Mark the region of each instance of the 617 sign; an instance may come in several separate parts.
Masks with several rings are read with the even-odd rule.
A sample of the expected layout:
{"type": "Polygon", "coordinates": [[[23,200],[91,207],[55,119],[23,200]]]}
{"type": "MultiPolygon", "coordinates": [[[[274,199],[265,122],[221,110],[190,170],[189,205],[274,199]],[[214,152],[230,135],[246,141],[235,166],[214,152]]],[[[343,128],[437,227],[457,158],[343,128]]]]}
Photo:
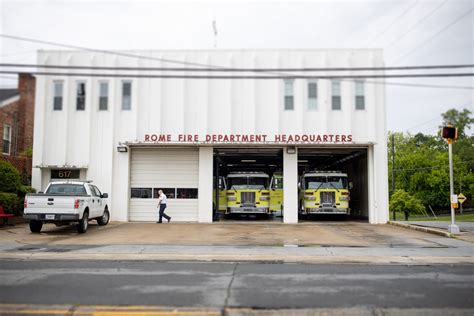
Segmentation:
{"type": "Polygon", "coordinates": [[[58,169],[56,170],[51,170],[51,179],[79,179],[80,175],[80,170],[74,169],[58,169]]]}

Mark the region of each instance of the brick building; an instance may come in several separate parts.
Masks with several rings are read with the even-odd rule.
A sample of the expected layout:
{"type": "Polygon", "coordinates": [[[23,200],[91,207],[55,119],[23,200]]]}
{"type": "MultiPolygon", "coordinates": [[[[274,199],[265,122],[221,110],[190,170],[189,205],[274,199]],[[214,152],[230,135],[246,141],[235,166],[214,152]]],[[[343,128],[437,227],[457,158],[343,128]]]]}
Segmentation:
{"type": "Polygon", "coordinates": [[[33,142],[34,108],[35,96],[35,78],[31,75],[22,73],[19,77],[18,89],[0,89],[0,139],[2,143],[1,147],[2,151],[1,158],[13,164],[21,174],[23,182],[30,183],[31,179],[32,161],[31,157],[33,142]]]}

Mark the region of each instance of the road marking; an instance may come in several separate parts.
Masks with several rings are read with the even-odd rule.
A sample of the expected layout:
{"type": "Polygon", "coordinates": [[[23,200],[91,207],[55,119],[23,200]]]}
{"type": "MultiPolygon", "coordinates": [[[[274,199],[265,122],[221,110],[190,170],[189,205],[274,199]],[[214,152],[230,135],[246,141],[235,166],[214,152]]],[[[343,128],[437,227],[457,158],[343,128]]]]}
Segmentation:
{"type": "Polygon", "coordinates": [[[179,308],[175,308],[156,306],[99,306],[76,306],[73,310],[70,305],[56,305],[59,309],[52,309],[52,305],[18,304],[0,304],[0,315],[6,314],[7,315],[63,315],[86,316],[120,316],[124,315],[147,316],[159,316],[164,315],[185,316],[194,315],[192,316],[207,315],[221,315],[221,310],[186,310],[180,311],[179,308]]]}

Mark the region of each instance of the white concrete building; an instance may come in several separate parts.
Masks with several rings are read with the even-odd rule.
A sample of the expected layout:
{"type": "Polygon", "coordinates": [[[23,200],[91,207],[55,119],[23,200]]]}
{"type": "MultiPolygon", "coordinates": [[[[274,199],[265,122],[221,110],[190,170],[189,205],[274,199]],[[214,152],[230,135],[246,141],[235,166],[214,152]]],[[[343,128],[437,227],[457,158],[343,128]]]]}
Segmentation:
{"type": "MultiPolygon", "coordinates": [[[[386,223],[388,219],[388,198],[385,99],[384,85],[364,81],[316,79],[175,79],[139,78],[132,75],[152,73],[141,70],[94,70],[98,73],[117,75],[128,73],[132,77],[43,75],[37,76],[33,162],[33,186],[41,191],[52,178],[78,178],[91,180],[109,196],[112,221],[156,221],[156,190],[162,188],[168,195],[168,213],[177,221],[213,222],[213,175],[218,167],[221,175],[240,167],[283,172],[284,198],[283,223],[298,222],[298,179],[303,170],[323,168],[342,170],[348,173],[353,185],[351,196],[353,214],[367,218],[370,223],[386,223]]],[[[378,50],[169,50],[128,52],[149,57],[234,68],[383,67],[382,51],[378,50]]],[[[40,51],[37,63],[48,65],[126,67],[196,67],[102,53],[59,51],[40,51]]],[[[45,69],[52,73],[95,72],[91,70],[45,69]]],[[[223,73],[207,72],[203,75],[242,75],[242,73],[223,73]]],[[[195,75],[190,71],[176,73],[182,75],[195,75]]],[[[256,74],[271,76],[275,73],[264,72],[256,74]]]]}

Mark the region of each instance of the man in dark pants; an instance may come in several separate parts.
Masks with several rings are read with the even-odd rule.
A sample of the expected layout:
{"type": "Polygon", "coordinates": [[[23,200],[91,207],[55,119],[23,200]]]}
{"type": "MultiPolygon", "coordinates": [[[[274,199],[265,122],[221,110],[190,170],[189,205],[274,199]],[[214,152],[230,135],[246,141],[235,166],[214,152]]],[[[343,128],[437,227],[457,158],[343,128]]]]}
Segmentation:
{"type": "Polygon", "coordinates": [[[164,217],[168,222],[169,223],[171,219],[171,217],[165,214],[164,211],[166,207],[167,199],[166,195],[164,194],[162,190],[160,190],[158,191],[159,195],[158,203],[159,211],[159,221],[158,219],[157,223],[162,223],[162,218],[164,217]]]}

